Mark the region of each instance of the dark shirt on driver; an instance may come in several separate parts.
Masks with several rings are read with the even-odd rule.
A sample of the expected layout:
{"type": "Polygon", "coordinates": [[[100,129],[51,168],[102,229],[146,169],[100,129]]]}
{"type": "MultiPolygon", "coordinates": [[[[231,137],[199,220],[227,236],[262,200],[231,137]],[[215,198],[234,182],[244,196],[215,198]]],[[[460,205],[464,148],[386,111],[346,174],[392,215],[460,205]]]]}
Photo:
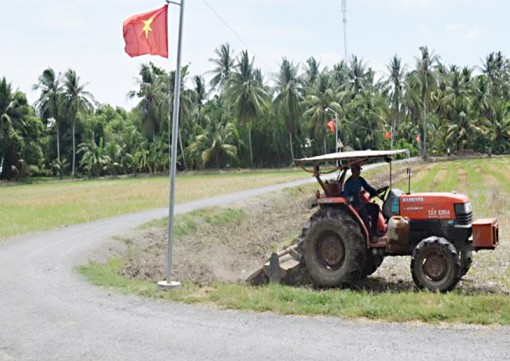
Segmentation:
{"type": "Polygon", "coordinates": [[[368,184],[364,178],[362,177],[355,179],[353,177],[349,177],[345,183],[343,191],[346,198],[352,197],[352,204],[356,207],[361,206],[361,190],[362,188],[366,191],[372,196],[376,195],[376,190],[368,184]]]}

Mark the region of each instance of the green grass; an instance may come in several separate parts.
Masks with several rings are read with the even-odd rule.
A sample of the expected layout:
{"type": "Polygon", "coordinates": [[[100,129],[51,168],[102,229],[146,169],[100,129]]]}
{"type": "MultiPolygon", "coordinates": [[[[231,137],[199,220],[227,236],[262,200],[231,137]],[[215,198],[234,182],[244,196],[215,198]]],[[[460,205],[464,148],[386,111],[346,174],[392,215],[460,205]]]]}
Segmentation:
{"type": "Polygon", "coordinates": [[[251,287],[243,285],[217,283],[203,288],[187,283],[176,289],[169,291],[160,290],[155,283],[151,282],[125,279],[118,275],[118,271],[122,264],[120,259],[111,259],[107,265],[92,263],[79,267],[78,271],[96,285],[111,288],[123,294],[134,294],[155,299],[162,299],[187,303],[199,303],[212,304],[221,309],[233,309],[260,312],[274,312],[282,314],[317,316],[334,316],[348,319],[361,318],[399,322],[417,321],[436,324],[441,323],[493,324],[510,325],[510,297],[502,295],[481,294],[477,295],[465,295],[455,292],[444,294],[425,292],[373,293],[365,291],[341,290],[336,289],[319,291],[308,288],[296,288],[273,284],[261,287],[251,287]]]}
{"type": "MultiPolygon", "coordinates": [[[[81,223],[126,213],[168,206],[169,192],[169,179],[165,177],[153,177],[149,178],[137,178],[98,180],[81,180],[9,186],[0,186],[0,240],[31,232],[47,230],[65,225],[81,223]]],[[[299,179],[307,178],[301,170],[265,171],[245,171],[190,175],[178,175],[176,179],[176,202],[180,203],[202,198],[299,179]]]]}
{"type": "MultiPolygon", "coordinates": [[[[473,159],[461,160],[450,162],[441,162],[434,164],[432,168],[427,171],[425,177],[419,177],[415,173],[411,179],[411,192],[446,192],[455,191],[469,196],[473,206],[473,213],[475,218],[488,217],[506,218],[508,214],[507,208],[502,204],[507,197],[510,196],[510,158],[504,157],[505,158],[481,159],[473,159]],[[419,178],[418,182],[414,179],[419,178]],[[439,172],[443,169],[443,173],[439,172]]],[[[396,184],[396,187],[407,190],[407,180],[396,184]]]]}
{"type": "MultiPolygon", "coordinates": [[[[211,304],[221,309],[233,309],[251,311],[314,316],[321,315],[353,319],[362,318],[395,322],[456,323],[489,325],[493,324],[510,325],[510,296],[503,294],[494,294],[480,290],[473,292],[460,289],[445,294],[411,291],[399,292],[395,291],[379,292],[331,289],[322,291],[304,287],[296,288],[273,284],[262,287],[250,287],[245,285],[216,283],[202,288],[185,282],[182,287],[168,292],[160,290],[151,282],[123,279],[118,272],[123,260],[113,259],[106,265],[93,263],[79,267],[79,272],[99,286],[111,288],[123,293],[140,295],[146,297],[189,303],[200,303],[211,304]]],[[[456,190],[467,194],[471,199],[476,215],[498,217],[500,223],[501,241],[506,247],[505,230],[509,224],[510,212],[504,202],[510,195],[510,186],[507,181],[510,171],[510,158],[467,160],[434,164],[424,173],[413,174],[412,192],[456,190]],[[489,194],[493,188],[498,196],[489,194]]],[[[225,211],[203,210],[177,216],[176,229],[181,229],[182,234],[192,233],[199,223],[207,221],[220,226],[228,226],[229,220],[234,219],[242,220],[247,215],[232,208],[225,211]]],[[[285,190],[291,194],[304,199],[313,194],[316,184],[285,190]]],[[[493,262],[483,257],[476,260],[488,273],[491,269],[493,262]]],[[[490,276],[508,280],[510,276],[510,267],[501,273],[490,276]]],[[[407,181],[396,185],[402,189],[407,189],[407,181]]],[[[365,176],[369,179],[372,171],[366,171],[365,176]]]]}
{"type": "MultiPolygon", "coordinates": [[[[231,208],[204,208],[187,213],[178,215],[174,221],[174,235],[178,238],[192,233],[196,231],[202,222],[217,226],[226,225],[231,222],[239,221],[246,217],[246,214],[243,210],[231,208]]],[[[164,218],[150,222],[140,227],[142,229],[147,229],[159,226],[168,226],[168,217],[164,217],[164,218]]]]}

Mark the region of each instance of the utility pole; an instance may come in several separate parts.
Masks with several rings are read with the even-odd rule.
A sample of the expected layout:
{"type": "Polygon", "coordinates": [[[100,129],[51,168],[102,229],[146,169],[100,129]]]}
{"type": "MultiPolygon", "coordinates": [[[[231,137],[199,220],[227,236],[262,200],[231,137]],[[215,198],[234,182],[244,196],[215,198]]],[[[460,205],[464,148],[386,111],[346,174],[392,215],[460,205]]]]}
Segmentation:
{"type": "Polygon", "coordinates": [[[347,7],[346,0],[342,0],[342,4],[343,22],[344,42],[344,60],[347,64],[348,60],[347,43],[346,27],[347,25],[347,19],[346,15],[347,11],[347,7]]]}
{"type": "Polygon", "coordinates": [[[335,153],[341,151],[343,147],[343,143],[341,141],[339,137],[339,119],[338,112],[334,110],[329,108],[325,108],[324,110],[325,112],[331,114],[331,112],[334,116],[335,128],[335,153]],[[339,145],[342,144],[342,146],[339,145]]]}

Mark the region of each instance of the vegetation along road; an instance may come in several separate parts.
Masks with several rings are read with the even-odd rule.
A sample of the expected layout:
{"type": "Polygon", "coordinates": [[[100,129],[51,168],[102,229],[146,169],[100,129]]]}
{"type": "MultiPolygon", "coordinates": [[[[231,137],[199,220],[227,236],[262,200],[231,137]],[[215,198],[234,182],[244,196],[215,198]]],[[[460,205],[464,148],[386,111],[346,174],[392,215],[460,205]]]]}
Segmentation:
{"type": "MultiPolygon", "coordinates": [[[[0,244],[0,360],[192,360],[311,360],[324,359],[379,360],[451,360],[510,359],[510,327],[489,327],[467,326],[440,327],[417,324],[395,324],[367,322],[350,322],[332,318],[314,318],[215,310],[204,307],[162,302],[131,296],[124,296],[90,285],[73,269],[78,265],[85,263],[98,246],[104,247],[114,235],[152,220],[166,216],[166,208],[109,218],[11,239],[0,244]]],[[[247,198],[288,185],[282,184],[278,186],[259,189],[181,204],[175,211],[181,213],[200,207],[224,204],[234,199],[247,198]]]]}

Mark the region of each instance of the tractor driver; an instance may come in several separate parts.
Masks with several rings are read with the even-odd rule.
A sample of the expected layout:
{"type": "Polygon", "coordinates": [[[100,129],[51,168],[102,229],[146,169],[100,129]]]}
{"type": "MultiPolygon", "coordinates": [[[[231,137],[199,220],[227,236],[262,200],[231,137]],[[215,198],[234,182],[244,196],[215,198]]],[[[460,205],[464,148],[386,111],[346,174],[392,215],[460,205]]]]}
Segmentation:
{"type": "Polygon", "coordinates": [[[361,198],[361,190],[362,188],[369,193],[371,197],[377,196],[377,190],[370,186],[363,177],[360,176],[362,168],[359,164],[356,164],[351,167],[351,175],[345,182],[343,190],[344,195],[351,203],[357,211],[369,232],[369,237],[371,242],[377,242],[378,239],[376,234],[377,230],[377,222],[379,214],[379,206],[375,203],[368,202],[363,202],[361,198]]]}

